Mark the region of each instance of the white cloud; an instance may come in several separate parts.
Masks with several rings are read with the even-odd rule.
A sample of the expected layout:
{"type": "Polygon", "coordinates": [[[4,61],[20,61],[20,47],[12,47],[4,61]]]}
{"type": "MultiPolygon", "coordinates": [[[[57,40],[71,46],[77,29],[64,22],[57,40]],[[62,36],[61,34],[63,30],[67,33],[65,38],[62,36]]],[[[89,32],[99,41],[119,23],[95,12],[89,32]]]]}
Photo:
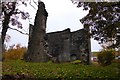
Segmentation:
{"type": "Polygon", "coordinates": [[[79,20],[80,19],[84,17],[88,12],[89,11],[83,11],[82,8],[76,8],[76,4],[75,6],[70,0],[43,0],[44,4],[45,3],[47,11],[48,11],[48,15],[47,26],[47,32],[59,31],[67,28],[71,28],[72,31],[74,31],[82,28],[83,27],[79,20]]]}
{"type": "Polygon", "coordinates": [[[76,5],[71,2],[71,0],[43,0],[44,4],[45,3],[47,11],[48,11],[50,16],[54,16],[52,15],[56,16],[57,15],[58,16],[69,12],[78,10],[78,9],[81,11],[82,9],[80,10],[81,9],[79,8],[76,8],[76,5]]]}

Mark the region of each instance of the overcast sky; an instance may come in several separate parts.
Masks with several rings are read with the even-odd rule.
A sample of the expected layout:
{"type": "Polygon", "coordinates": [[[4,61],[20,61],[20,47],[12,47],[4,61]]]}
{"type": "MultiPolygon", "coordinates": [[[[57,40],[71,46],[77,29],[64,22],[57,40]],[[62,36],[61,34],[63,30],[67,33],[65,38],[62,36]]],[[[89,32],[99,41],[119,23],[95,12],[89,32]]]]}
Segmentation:
{"type": "MultiPolygon", "coordinates": [[[[44,4],[45,2],[46,9],[48,13],[47,26],[47,30],[46,28],[47,33],[50,32],[60,31],[70,27],[71,31],[75,31],[80,29],[84,27],[83,26],[80,22],[79,20],[85,16],[87,15],[88,11],[83,11],[82,8],[77,8],[76,5],[75,5],[70,1],[72,0],[43,0],[44,4]]],[[[28,36],[24,35],[12,30],[10,30],[6,33],[10,34],[11,38],[10,42],[6,44],[8,45],[7,46],[14,44],[20,43],[21,44],[24,46],[27,46],[28,42],[28,36]]],[[[37,8],[37,6],[35,6],[36,9],[35,9],[31,6],[29,6],[25,8],[21,6],[19,6],[21,10],[28,11],[30,13],[30,17],[33,19],[30,20],[30,23],[34,24],[34,19],[36,12],[37,8]]],[[[92,39],[91,43],[91,47],[92,51],[99,51],[101,49],[100,45],[97,44],[97,41],[93,41],[92,39]]],[[[29,22],[28,20],[24,21],[22,21],[24,29],[23,27],[23,29],[28,32],[29,22]]],[[[33,5],[35,4],[33,3],[32,3],[33,5]]]]}

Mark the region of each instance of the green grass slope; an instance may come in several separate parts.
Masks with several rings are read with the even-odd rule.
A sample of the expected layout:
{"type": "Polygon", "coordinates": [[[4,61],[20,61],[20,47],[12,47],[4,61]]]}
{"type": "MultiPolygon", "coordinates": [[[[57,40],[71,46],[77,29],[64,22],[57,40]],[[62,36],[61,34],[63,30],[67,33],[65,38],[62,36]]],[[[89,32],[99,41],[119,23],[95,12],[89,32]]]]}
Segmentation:
{"type": "Polygon", "coordinates": [[[59,64],[50,62],[44,63],[35,63],[25,62],[21,60],[12,60],[8,61],[4,61],[2,66],[3,70],[2,74],[5,75],[11,75],[22,74],[36,78],[39,80],[40,79],[49,80],[47,79],[52,80],[52,79],[67,80],[82,80],[86,79],[88,80],[93,78],[94,79],[106,79],[106,78],[111,80],[112,79],[119,80],[120,76],[119,78],[119,70],[120,72],[119,67],[120,65],[118,63],[114,63],[108,66],[103,67],[101,66],[92,64],[92,65],[75,64],[71,63],[61,63],[59,64]]]}

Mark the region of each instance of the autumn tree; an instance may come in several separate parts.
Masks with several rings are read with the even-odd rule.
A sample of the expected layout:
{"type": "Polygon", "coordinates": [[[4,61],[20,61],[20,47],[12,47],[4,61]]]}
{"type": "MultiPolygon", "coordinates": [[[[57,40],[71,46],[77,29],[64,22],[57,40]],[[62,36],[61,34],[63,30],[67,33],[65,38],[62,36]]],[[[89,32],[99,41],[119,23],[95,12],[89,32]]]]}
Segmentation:
{"type": "Polygon", "coordinates": [[[10,29],[15,30],[23,34],[28,34],[26,33],[22,33],[24,32],[17,30],[20,29],[24,28],[23,27],[21,22],[17,20],[19,19],[17,18],[19,18],[21,14],[21,18],[25,20],[28,18],[29,18],[29,14],[30,13],[26,12],[19,10],[20,9],[16,6],[22,5],[27,6],[26,0],[15,0],[14,2],[10,2],[4,1],[0,4],[2,6],[0,8],[2,8],[0,14],[0,22],[2,26],[0,28],[2,28],[1,36],[2,42],[2,49],[5,41],[6,34],[9,28],[10,29]],[[16,27],[19,29],[15,29],[9,26],[10,24],[10,22],[12,26],[18,26],[16,27]]]}
{"type": "Polygon", "coordinates": [[[106,2],[108,1],[104,2],[80,2],[80,0],[72,0],[73,3],[77,3],[78,4],[77,7],[83,7],[83,10],[89,10],[89,13],[86,15],[88,16],[86,16],[79,21],[84,25],[87,25],[90,29],[91,34],[90,35],[101,44],[108,42],[109,42],[113,43],[107,47],[118,48],[120,47],[120,1],[118,2],[106,2]]]}

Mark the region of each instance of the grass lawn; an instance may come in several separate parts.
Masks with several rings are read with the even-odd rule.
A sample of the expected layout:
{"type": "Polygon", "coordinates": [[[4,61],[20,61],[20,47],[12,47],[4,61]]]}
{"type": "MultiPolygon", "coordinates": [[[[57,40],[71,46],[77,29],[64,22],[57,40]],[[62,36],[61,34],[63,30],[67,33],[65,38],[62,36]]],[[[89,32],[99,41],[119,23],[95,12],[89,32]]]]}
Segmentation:
{"type": "Polygon", "coordinates": [[[33,63],[27,62],[20,60],[11,60],[9,61],[4,61],[2,64],[3,71],[2,74],[5,75],[10,75],[23,74],[31,77],[36,78],[39,80],[46,80],[44,79],[49,80],[47,79],[51,80],[55,79],[60,80],[81,80],[85,79],[90,80],[93,78],[97,80],[99,79],[104,80],[106,78],[112,80],[110,79],[115,80],[113,79],[118,80],[119,80],[120,76],[119,78],[119,73],[120,69],[119,68],[120,64],[118,63],[112,63],[111,65],[103,67],[104,66],[100,66],[97,64],[87,65],[79,64],[67,63],[63,63],[59,64],[50,62],[44,63],[33,63]]]}

